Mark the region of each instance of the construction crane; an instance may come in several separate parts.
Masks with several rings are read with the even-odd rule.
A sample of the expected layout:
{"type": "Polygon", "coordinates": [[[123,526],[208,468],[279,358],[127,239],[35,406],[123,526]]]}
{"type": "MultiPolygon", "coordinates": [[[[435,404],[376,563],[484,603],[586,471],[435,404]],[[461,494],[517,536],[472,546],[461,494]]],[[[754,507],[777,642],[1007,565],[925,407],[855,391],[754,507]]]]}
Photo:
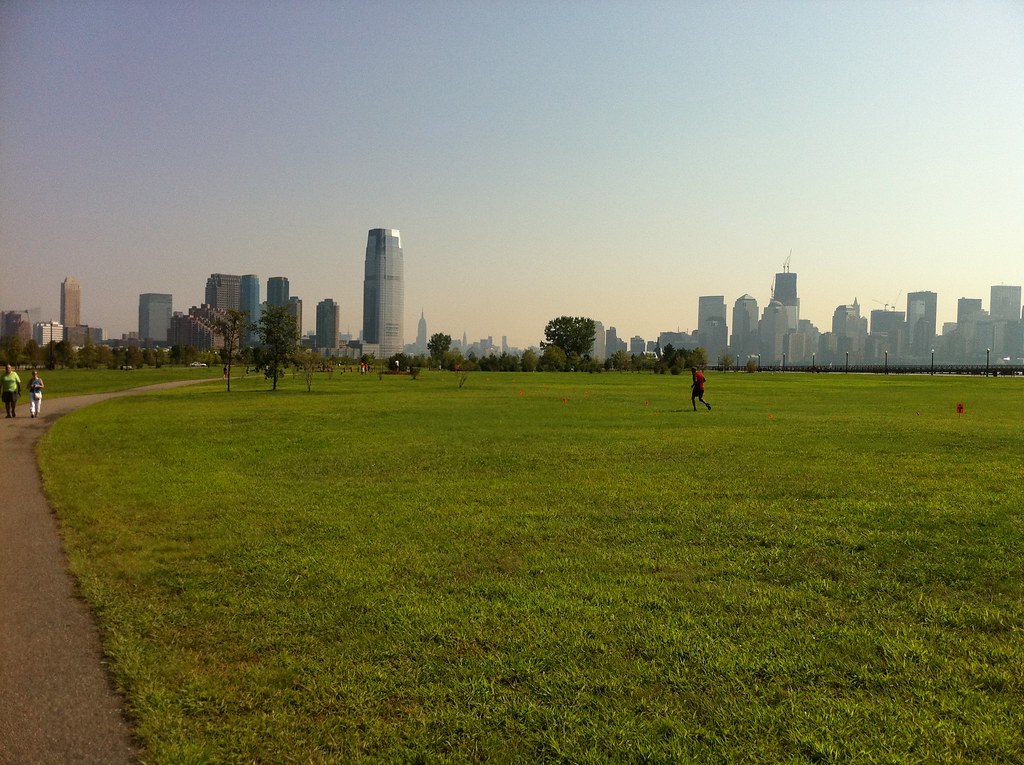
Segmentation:
{"type": "Polygon", "coordinates": [[[902,289],[893,303],[884,303],[873,298],[873,302],[883,305],[884,311],[894,311],[898,308],[896,303],[902,295],[902,289]]]}

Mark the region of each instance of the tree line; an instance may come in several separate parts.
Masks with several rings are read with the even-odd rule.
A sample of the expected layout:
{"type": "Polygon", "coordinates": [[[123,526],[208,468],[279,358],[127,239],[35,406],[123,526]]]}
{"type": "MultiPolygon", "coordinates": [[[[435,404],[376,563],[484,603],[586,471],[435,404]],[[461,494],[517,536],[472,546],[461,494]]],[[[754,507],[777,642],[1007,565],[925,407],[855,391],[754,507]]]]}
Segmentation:
{"type": "MultiPolygon", "coordinates": [[[[215,322],[214,330],[222,341],[222,349],[201,351],[190,345],[175,345],[168,348],[115,347],[95,343],[87,337],[83,346],[75,347],[65,340],[41,346],[31,340],[23,344],[17,336],[3,337],[0,346],[4,359],[16,366],[47,368],[137,368],[142,366],[183,365],[199,362],[226,367],[229,391],[233,366],[240,364],[263,371],[275,390],[280,377],[290,368],[302,373],[310,387],[314,373],[345,361],[336,357],[324,357],[301,345],[296,322],[285,305],[266,308],[257,322],[250,323],[246,312],[231,309],[215,322]],[[259,345],[242,345],[242,337],[251,330],[259,337],[259,345]]],[[[657,354],[630,354],[619,349],[600,362],[592,357],[596,328],[596,323],[590,318],[562,316],[547,322],[539,355],[533,348],[518,354],[463,355],[460,349],[453,349],[451,335],[437,332],[429,338],[426,355],[395,354],[383,361],[367,354],[358,359],[381,374],[397,372],[415,374],[419,369],[430,368],[452,371],[533,372],[578,371],[582,372],[623,371],[679,374],[690,366],[705,367],[708,361],[703,348],[687,349],[666,346],[657,354]]],[[[731,362],[723,357],[726,367],[731,362]]]]}

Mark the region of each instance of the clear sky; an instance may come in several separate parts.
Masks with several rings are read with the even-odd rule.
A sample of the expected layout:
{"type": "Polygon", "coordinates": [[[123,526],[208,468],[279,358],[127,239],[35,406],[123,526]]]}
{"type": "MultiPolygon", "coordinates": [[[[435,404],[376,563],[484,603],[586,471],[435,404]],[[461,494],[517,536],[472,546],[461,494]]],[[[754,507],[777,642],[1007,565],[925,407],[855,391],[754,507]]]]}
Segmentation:
{"type": "Polygon", "coordinates": [[[139,293],[172,293],[176,311],[201,302],[209,273],[253,273],[288,277],[312,328],[316,303],[329,296],[341,304],[341,329],[359,333],[367,229],[399,228],[405,253],[407,343],[423,310],[431,332],[536,345],[548,320],[563,314],[595,317],[625,337],[696,327],[697,296],[723,294],[729,307],[744,292],[767,304],[774,274],[791,253],[802,302],[801,315],[827,331],[835,305],[859,299],[865,313],[920,289],[938,292],[939,322],[954,320],[957,297],[988,298],[991,284],[1024,284],[1024,4],[1017,0],[805,2],[488,1],[346,2],[3,0],[0,4],[0,309],[42,308],[42,319],[59,318],[59,283],[70,274],[82,284],[82,320],[115,336],[136,330],[139,293]]]}

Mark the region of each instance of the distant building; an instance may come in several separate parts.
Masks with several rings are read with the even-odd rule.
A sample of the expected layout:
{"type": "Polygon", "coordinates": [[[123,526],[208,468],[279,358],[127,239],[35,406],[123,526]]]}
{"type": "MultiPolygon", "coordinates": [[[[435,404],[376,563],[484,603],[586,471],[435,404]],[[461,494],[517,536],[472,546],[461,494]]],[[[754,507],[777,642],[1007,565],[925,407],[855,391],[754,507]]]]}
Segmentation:
{"type": "Polygon", "coordinates": [[[224,311],[231,310],[239,310],[241,301],[241,277],[237,275],[214,273],[207,279],[205,294],[205,304],[224,311]]]}
{"type": "Polygon", "coordinates": [[[427,355],[427,350],[428,339],[427,334],[427,324],[425,320],[425,316],[421,308],[421,315],[417,329],[417,337],[415,345],[415,353],[419,355],[427,355]]]}
{"type": "Polygon", "coordinates": [[[290,287],[288,278],[278,276],[268,279],[267,286],[267,298],[266,302],[269,307],[281,306],[288,305],[290,296],[290,287]]]}
{"type": "Polygon", "coordinates": [[[61,324],[65,327],[81,325],[81,288],[78,281],[73,277],[69,276],[62,282],[60,296],[61,324]]]}
{"type": "Polygon", "coordinates": [[[784,272],[776,273],[773,291],[773,300],[779,302],[784,308],[788,329],[795,330],[799,327],[800,313],[799,309],[800,301],[797,292],[797,274],[788,271],[788,266],[786,266],[784,272]]]}
{"type": "Polygon", "coordinates": [[[64,336],[64,328],[60,323],[52,321],[44,323],[36,323],[33,328],[33,338],[40,347],[47,346],[51,342],[57,343],[62,341],[64,336]]]}
{"type": "Polygon", "coordinates": [[[890,359],[895,361],[901,352],[904,344],[903,338],[906,325],[904,312],[878,309],[870,312],[869,332],[866,359],[876,362],[880,362],[890,359]]]}
{"type": "Polygon", "coordinates": [[[1022,295],[1022,286],[993,285],[991,289],[989,313],[993,321],[1018,321],[1021,317],[1022,295]]]}
{"type": "Polygon", "coordinates": [[[316,306],[316,319],[315,348],[333,351],[338,349],[340,320],[340,313],[338,304],[332,299],[324,299],[316,306]]]}
{"type": "Polygon", "coordinates": [[[364,269],[363,319],[362,336],[364,343],[378,345],[382,357],[387,358],[403,351],[404,341],[403,325],[404,307],[404,258],[399,230],[393,229],[373,229],[369,230],[364,269]]]}
{"type": "Polygon", "coordinates": [[[864,354],[868,329],[867,318],[861,317],[859,304],[856,298],[852,304],[838,306],[833,313],[832,331],[836,344],[836,352],[845,359],[847,353],[850,354],[850,361],[860,362],[864,354]]]}
{"type": "Polygon", "coordinates": [[[290,296],[287,304],[289,313],[295,321],[298,336],[301,338],[303,333],[303,304],[301,299],[296,296],[290,296]]]}
{"type": "Polygon", "coordinates": [[[32,332],[33,322],[28,311],[5,311],[0,314],[0,337],[10,338],[11,337],[17,337],[22,344],[27,343],[32,337],[32,332]]]}
{"type": "Polygon", "coordinates": [[[1021,286],[996,285],[991,287],[990,314],[992,325],[992,336],[991,351],[996,359],[1017,363],[1024,355],[1024,322],[1021,318],[1021,286]]]}
{"type": "Polygon", "coordinates": [[[733,307],[731,348],[738,362],[744,363],[749,356],[757,354],[758,322],[758,305],[756,299],[747,293],[736,300],[733,307]]]}
{"type": "MultiPolygon", "coordinates": [[[[254,325],[260,321],[262,309],[261,296],[261,287],[259,277],[254,274],[248,274],[240,277],[240,300],[239,309],[247,314],[247,323],[254,325]]],[[[255,328],[250,327],[243,331],[241,341],[244,346],[257,345],[258,339],[255,328]]]]}
{"type": "Polygon", "coordinates": [[[617,330],[614,326],[608,328],[605,333],[605,350],[606,354],[609,358],[619,351],[627,352],[627,347],[626,342],[618,338],[617,334],[617,330]]]}
{"type": "Polygon", "coordinates": [[[167,343],[170,335],[170,327],[172,312],[172,295],[157,293],[144,293],[139,295],[139,311],[138,338],[143,343],[156,343],[163,344],[167,343]]]}
{"type": "Polygon", "coordinates": [[[937,328],[937,293],[927,291],[907,293],[907,329],[910,345],[910,355],[919,360],[929,357],[934,348],[937,328]]]}
{"type": "Polygon", "coordinates": [[[757,355],[763,357],[762,363],[768,365],[781,363],[785,352],[784,341],[786,335],[789,331],[789,308],[777,300],[773,300],[765,307],[759,325],[759,350],[757,355]]]}
{"type": "Polygon", "coordinates": [[[603,363],[607,357],[606,350],[606,334],[604,326],[602,322],[594,320],[595,333],[591,353],[591,358],[598,362],[603,363]]]}
{"type": "Polygon", "coordinates": [[[698,321],[697,330],[699,343],[705,350],[708,360],[713,362],[724,353],[728,344],[728,331],[726,319],[726,305],[724,296],[700,296],[698,304],[698,321]]]}
{"type": "Polygon", "coordinates": [[[629,353],[633,356],[644,356],[646,349],[646,343],[643,337],[638,336],[634,336],[630,339],[629,346],[629,353]]]}
{"type": "Polygon", "coordinates": [[[219,349],[223,347],[223,337],[215,331],[215,324],[218,319],[224,317],[225,311],[206,304],[190,308],[187,314],[177,312],[172,315],[171,324],[170,341],[172,345],[192,346],[199,350],[219,349]]]}

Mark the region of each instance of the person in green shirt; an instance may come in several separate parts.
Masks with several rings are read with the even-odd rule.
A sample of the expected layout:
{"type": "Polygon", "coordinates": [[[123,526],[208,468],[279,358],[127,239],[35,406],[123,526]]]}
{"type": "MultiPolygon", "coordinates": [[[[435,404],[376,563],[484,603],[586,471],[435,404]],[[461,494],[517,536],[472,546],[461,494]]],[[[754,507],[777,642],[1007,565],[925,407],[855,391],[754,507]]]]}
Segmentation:
{"type": "Polygon", "coordinates": [[[11,418],[16,416],[15,411],[16,404],[21,391],[21,380],[17,373],[13,371],[12,366],[8,363],[5,368],[5,373],[0,379],[0,390],[4,404],[7,418],[11,418]]]}

